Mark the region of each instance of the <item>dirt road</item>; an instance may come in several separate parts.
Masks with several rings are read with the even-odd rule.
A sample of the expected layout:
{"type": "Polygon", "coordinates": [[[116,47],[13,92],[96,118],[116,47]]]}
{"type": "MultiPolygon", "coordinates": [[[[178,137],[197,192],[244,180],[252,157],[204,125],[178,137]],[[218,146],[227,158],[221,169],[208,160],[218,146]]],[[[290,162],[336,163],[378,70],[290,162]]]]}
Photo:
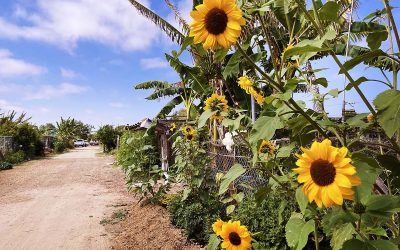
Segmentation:
{"type": "Polygon", "coordinates": [[[27,162],[10,170],[0,172],[0,249],[4,250],[31,249],[38,249],[42,250],[49,249],[110,249],[111,243],[111,237],[99,222],[104,218],[110,215],[115,207],[129,199],[124,187],[123,172],[111,165],[113,158],[102,156],[96,156],[97,147],[87,147],[73,150],[67,153],[51,158],[27,162]]]}

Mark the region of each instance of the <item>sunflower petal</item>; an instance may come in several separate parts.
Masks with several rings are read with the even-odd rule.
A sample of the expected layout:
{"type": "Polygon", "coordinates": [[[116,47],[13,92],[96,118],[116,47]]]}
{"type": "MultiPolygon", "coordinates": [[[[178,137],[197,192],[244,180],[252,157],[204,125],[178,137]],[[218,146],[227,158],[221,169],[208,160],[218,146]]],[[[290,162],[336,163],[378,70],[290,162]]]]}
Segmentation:
{"type": "Polygon", "coordinates": [[[345,175],[338,173],[337,172],[335,178],[334,183],[335,183],[339,186],[341,187],[350,188],[352,187],[352,183],[350,181],[345,175]]]}
{"type": "Polygon", "coordinates": [[[334,203],[338,205],[342,205],[343,203],[343,197],[341,192],[338,186],[334,183],[328,186],[327,186],[326,190],[329,197],[334,203]]]}

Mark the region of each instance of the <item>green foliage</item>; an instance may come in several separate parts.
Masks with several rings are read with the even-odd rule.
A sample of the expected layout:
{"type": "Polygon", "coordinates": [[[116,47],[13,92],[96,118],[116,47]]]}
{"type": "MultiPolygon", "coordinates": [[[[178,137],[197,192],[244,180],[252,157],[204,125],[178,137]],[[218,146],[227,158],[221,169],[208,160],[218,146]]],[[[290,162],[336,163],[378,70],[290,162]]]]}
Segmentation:
{"type": "Polygon", "coordinates": [[[17,164],[22,162],[25,161],[26,157],[26,155],[23,150],[20,150],[16,151],[9,153],[5,156],[6,161],[12,164],[17,164]]]}
{"type": "Polygon", "coordinates": [[[201,196],[191,195],[185,199],[183,199],[183,194],[176,195],[172,198],[167,207],[171,217],[172,223],[178,227],[183,229],[188,236],[203,245],[207,243],[209,236],[212,232],[212,224],[219,218],[223,218],[224,216],[225,209],[223,204],[219,202],[218,197],[215,193],[202,193],[201,196]]]}
{"type": "Polygon", "coordinates": [[[107,153],[111,152],[111,150],[115,149],[117,145],[117,138],[119,134],[117,130],[111,125],[105,125],[101,127],[100,127],[96,134],[96,138],[103,146],[103,151],[107,153]]]}
{"type": "Polygon", "coordinates": [[[55,153],[63,153],[65,151],[66,147],[64,143],[65,142],[60,141],[56,141],[54,144],[54,149],[55,153]]]}
{"type": "Polygon", "coordinates": [[[246,226],[254,235],[254,237],[260,245],[261,249],[288,249],[285,239],[285,226],[291,215],[296,209],[296,202],[291,196],[281,191],[273,191],[266,195],[258,206],[255,198],[251,196],[244,199],[244,200],[239,206],[237,212],[232,219],[241,221],[241,224],[246,226]],[[282,207],[282,209],[278,209],[278,207],[282,207]]]}
{"type": "Polygon", "coordinates": [[[3,170],[13,169],[11,168],[13,167],[11,163],[7,162],[0,162],[0,171],[3,170]]]}

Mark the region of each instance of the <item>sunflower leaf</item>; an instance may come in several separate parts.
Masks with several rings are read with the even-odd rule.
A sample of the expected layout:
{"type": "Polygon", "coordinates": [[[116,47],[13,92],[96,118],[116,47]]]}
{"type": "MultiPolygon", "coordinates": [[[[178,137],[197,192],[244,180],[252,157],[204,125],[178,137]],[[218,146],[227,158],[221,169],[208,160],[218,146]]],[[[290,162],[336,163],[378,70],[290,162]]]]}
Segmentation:
{"type": "Polygon", "coordinates": [[[311,232],[314,231],[314,220],[310,220],[306,222],[303,220],[302,215],[297,213],[293,213],[286,225],[285,229],[286,231],[286,239],[288,244],[291,248],[292,249],[300,250],[304,248],[308,241],[308,237],[311,232]]]}
{"type": "Polygon", "coordinates": [[[373,102],[376,107],[378,111],[377,119],[379,123],[387,135],[388,137],[392,137],[397,130],[400,129],[400,91],[391,89],[383,92],[379,94],[373,102]]]}
{"type": "Polygon", "coordinates": [[[200,128],[204,127],[208,119],[218,111],[213,111],[210,109],[209,109],[204,112],[203,112],[199,118],[198,124],[198,128],[200,128]]]}
{"type": "Polygon", "coordinates": [[[208,244],[207,246],[207,250],[216,250],[220,244],[221,242],[221,241],[216,234],[211,234],[209,238],[208,244]]]}
{"type": "Polygon", "coordinates": [[[221,195],[227,191],[228,189],[230,184],[246,171],[246,170],[243,166],[239,164],[236,164],[231,167],[231,168],[224,176],[222,179],[222,181],[219,188],[219,195],[221,195]]]}
{"type": "Polygon", "coordinates": [[[340,225],[342,226],[336,228],[333,232],[332,238],[331,239],[330,244],[333,250],[338,250],[342,249],[342,247],[345,241],[346,241],[353,238],[353,234],[355,234],[356,233],[354,228],[352,224],[351,223],[347,223],[343,225],[340,225]]]}
{"type": "Polygon", "coordinates": [[[297,203],[298,203],[301,213],[304,214],[306,210],[308,203],[308,199],[307,197],[302,190],[302,189],[300,186],[296,191],[295,195],[297,203]]]}

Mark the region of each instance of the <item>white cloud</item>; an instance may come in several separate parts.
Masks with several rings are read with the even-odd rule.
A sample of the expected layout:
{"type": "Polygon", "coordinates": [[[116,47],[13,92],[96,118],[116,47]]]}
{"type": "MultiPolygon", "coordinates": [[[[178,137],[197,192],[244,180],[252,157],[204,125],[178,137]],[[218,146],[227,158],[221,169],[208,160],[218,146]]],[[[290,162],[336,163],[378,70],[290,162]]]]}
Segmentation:
{"type": "Polygon", "coordinates": [[[169,66],[169,65],[166,59],[163,59],[159,57],[154,57],[156,58],[144,58],[140,60],[140,64],[143,69],[148,69],[165,68],[169,66]]]}
{"type": "Polygon", "coordinates": [[[62,84],[56,86],[52,85],[43,85],[38,88],[35,92],[31,93],[26,93],[25,97],[30,100],[37,99],[51,99],[71,94],[79,94],[84,92],[88,90],[88,87],[84,86],[77,85],[69,83],[60,83],[62,84]]]}
{"type": "Polygon", "coordinates": [[[39,75],[44,73],[47,72],[47,69],[43,67],[32,64],[19,59],[14,58],[12,53],[8,50],[4,49],[0,49],[0,77],[9,77],[25,75],[39,75]]]}
{"type": "Polygon", "coordinates": [[[122,103],[118,102],[111,102],[113,103],[109,103],[109,107],[110,106],[114,108],[123,108],[126,106],[122,103]]]}
{"type": "MultiPolygon", "coordinates": [[[[73,51],[79,41],[93,41],[112,46],[116,48],[128,51],[138,50],[148,48],[158,37],[158,28],[137,12],[135,8],[126,0],[109,0],[105,1],[91,0],[36,0],[34,13],[18,5],[13,15],[19,18],[22,22],[11,22],[0,16],[0,37],[11,39],[22,39],[42,41],[61,47],[69,51],[73,51]]],[[[148,0],[141,0],[142,3],[148,6],[148,0]]]]}
{"type": "Polygon", "coordinates": [[[72,70],[63,68],[60,68],[61,73],[62,77],[67,78],[73,78],[78,77],[78,74],[72,70]]]}
{"type": "Polygon", "coordinates": [[[0,99],[0,111],[13,111],[13,110],[17,112],[23,112],[24,110],[23,108],[17,105],[14,105],[3,99],[0,99]]]}
{"type": "Polygon", "coordinates": [[[12,84],[6,83],[8,84],[0,84],[0,93],[9,93],[17,96],[21,96],[23,99],[28,100],[53,99],[68,95],[75,94],[79,94],[84,92],[90,89],[86,86],[82,86],[70,83],[62,83],[58,85],[28,85],[12,84]]]}

